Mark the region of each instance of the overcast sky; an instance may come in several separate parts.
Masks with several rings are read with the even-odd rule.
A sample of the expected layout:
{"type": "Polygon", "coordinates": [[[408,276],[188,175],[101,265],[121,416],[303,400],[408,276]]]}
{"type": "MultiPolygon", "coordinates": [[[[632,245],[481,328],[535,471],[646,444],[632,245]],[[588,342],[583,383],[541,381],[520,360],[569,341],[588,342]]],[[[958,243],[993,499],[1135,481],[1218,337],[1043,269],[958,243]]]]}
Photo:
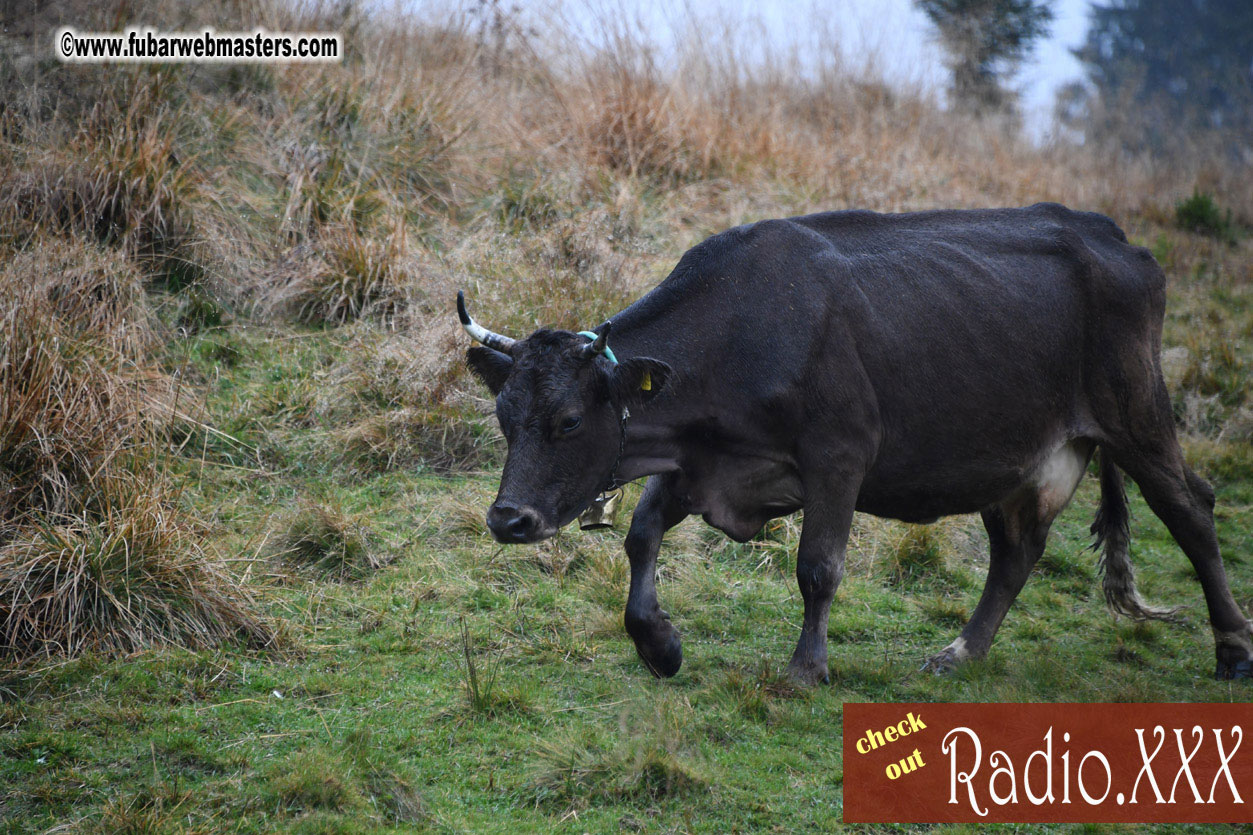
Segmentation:
{"type": "MultiPolygon", "coordinates": [[[[605,14],[626,13],[663,44],[681,35],[684,19],[747,21],[778,54],[797,49],[803,58],[817,28],[836,35],[846,60],[854,67],[869,61],[889,79],[917,82],[942,90],[947,80],[941,52],[927,18],[908,0],[660,0],[570,0],[560,3],[567,21],[598,18],[605,14]]],[[[1035,54],[1022,68],[1012,83],[1023,91],[1022,103],[1028,129],[1038,137],[1049,124],[1055,90],[1082,75],[1081,66],[1068,50],[1082,42],[1087,28],[1090,0],[1051,0],[1055,16],[1049,36],[1038,43],[1035,54]]],[[[527,10],[543,0],[503,0],[502,4],[527,10]]]]}

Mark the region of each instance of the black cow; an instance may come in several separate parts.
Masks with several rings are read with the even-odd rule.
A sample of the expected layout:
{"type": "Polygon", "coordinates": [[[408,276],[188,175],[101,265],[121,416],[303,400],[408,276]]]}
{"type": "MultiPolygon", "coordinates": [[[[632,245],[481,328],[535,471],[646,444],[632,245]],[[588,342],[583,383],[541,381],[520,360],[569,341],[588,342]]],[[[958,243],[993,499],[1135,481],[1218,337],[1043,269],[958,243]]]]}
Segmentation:
{"type": "Polygon", "coordinates": [[[914,523],[980,511],[992,546],[987,582],[971,620],[955,640],[926,663],[937,672],[984,653],[1043,549],[1051,523],[1069,501],[1095,451],[1099,451],[1101,504],[1092,530],[1103,545],[1104,593],[1114,610],[1134,618],[1169,617],[1137,595],[1128,554],[1128,513],[1120,469],[1128,472],[1191,561],[1202,584],[1216,640],[1218,677],[1249,677],[1253,658],[1253,628],[1233,599],[1216,543],[1212,489],[1183,462],[1159,360],[1166,282],[1156,261],[1106,217],[1041,203],[1030,208],[883,214],[852,210],[755,223],[720,233],[689,250],[662,284],[600,326],[595,341],[567,331],[540,330],[517,342],[483,329],[457,303],[462,324],[483,346],[469,349],[468,365],[492,390],[509,454],[487,525],[501,542],[533,542],[551,536],[611,485],[650,476],[625,540],[632,576],[624,621],[642,659],[656,676],[673,676],[682,662],[680,638],[655,596],[654,569],[663,533],[692,513],[741,542],[754,536],[767,520],[805,509],[796,572],[804,603],[803,628],[788,670],[805,684],[827,680],[827,622],[855,510],[914,523]]]}

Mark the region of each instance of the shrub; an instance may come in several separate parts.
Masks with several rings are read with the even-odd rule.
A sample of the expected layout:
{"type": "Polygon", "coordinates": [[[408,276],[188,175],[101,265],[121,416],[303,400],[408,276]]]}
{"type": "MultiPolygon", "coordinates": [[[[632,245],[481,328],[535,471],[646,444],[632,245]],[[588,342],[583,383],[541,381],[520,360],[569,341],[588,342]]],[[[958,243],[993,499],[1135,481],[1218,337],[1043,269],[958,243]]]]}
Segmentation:
{"type": "Polygon", "coordinates": [[[1233,220],[1231,210],[1222,211],[1210,194],[1194,191],[1192,196],[1176,204],[1176,224],[1181,229],[1215,238],[1234,247],[1238,238],[1236,225],[1233,220]]]}

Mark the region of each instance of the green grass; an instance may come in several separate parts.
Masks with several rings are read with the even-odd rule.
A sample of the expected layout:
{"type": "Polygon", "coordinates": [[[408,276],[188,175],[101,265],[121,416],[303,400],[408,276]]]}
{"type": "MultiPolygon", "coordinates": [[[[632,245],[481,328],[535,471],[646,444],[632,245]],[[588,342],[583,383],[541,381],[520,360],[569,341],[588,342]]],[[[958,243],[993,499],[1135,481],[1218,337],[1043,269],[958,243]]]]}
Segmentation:
{"type": "MultiPolygon", "coordinates": [[[[1215,701],[1248,699],[1248,685],[1212,681],[1212,647],[1198,585],[1166,531],[1132,491],[1134,552],[1142,588],[1151,601],[1189,604],[1187,627],[1114,622],[1101,601],[1086,532],[1097,498],[1090,478],[1056,527],[1047,555],[1012,611],[989,658],[944,679],[918,673],[923,658],[952,639],[977,598],[986,562],[977,518],[956,519],[926,534],[861,516],[830,626],[832,686],[799,691],[779,676],[796,636],[801,604],[791,575],[798,525],[777,523],[757,542],[735,546],[690,520],[668,535],[660,560],[660,594],[685,638],[686,665],[674,680],[656,682],[645,672],[620,624],[628,572],[618,533],[565,533],[541,546],[504,548],[489,540],[480,518],[495,489],[495,472],[450,476],[416,467],[363,474],[329,455],[335,441],[294,397],[349,344],[337,331],[304,332],[299,340],[240,331],[194,336],[188,352],[199,364],[233,346],[209,392],[208,412],[237,440],[203,439],[206,453],[182,460],[189,504],[214,512],[216,547],[264,559],[263,536],[310,495],[369,528],[380,568],[344,585],[298,571],[266,592],[271,614],[288,622],[294,650],[271,654],[233,646],[201,652],[166,650],[110,661],[94,655],[9,671],[0,682],[0,797],[7,828],[32,832],[69,822],[82,831],[370,832],[395,828],[442,831],[799,830],[832,828],[841,820],[841,706],[846,700],[1215,701]]],[[[1219,480],[1219,528],[1237,596],[1247,607],[1253,590],[1253,511],[1247,485],[1219,480]]]]}

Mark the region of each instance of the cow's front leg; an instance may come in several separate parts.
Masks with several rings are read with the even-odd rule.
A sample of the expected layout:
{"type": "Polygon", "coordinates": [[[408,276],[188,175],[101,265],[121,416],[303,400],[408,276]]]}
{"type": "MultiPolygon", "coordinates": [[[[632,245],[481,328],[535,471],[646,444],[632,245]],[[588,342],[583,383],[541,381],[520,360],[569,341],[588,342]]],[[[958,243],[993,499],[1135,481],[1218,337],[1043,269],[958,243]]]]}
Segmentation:
{"type": "Polygon", "coordinates": [[[844,571],[845,553],[856,496],[833,496],[828,494],[806,502],[801,536],[797,554],[797,578],[804,605],[802,629],[798,643],[787,669],[788,676],[804,686],[829,682],[827,651],[827,629],[830,606],[844,571]]]}
{"type": "Polygon", "coordinates": [[[669,677],[678,672],[682,662],[681,640],[668,615],[659,606],[655,585],[656,561],[664,533],[687,516],[674,500],[668,476],[654,476],[649,478],[640,501],[635,510],[625,544],[631,570],[630,588],[625,613],[625,627],[635,644],[638,654],[650,671],[658,677],[669,677]]]}

